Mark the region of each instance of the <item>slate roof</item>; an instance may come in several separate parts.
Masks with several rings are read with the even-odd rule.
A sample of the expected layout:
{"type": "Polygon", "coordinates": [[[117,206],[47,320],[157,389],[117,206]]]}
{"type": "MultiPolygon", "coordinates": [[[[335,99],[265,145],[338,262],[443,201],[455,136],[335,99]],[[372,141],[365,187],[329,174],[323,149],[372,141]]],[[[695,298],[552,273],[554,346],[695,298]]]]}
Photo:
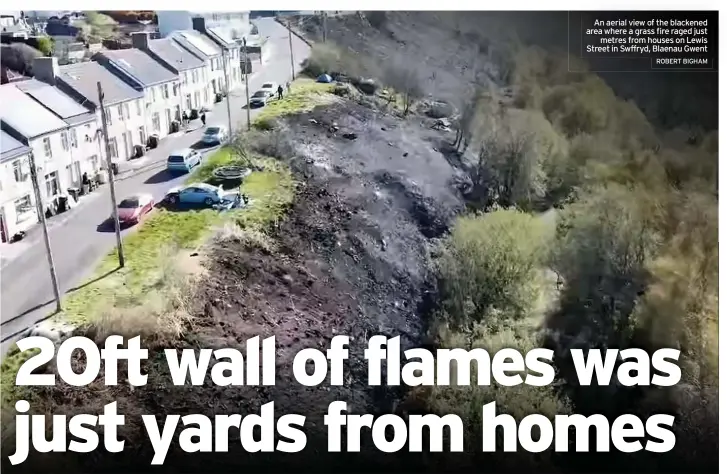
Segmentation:
{"type": "Polygon", "coordinates": [[[145,87],[153,86],[159,84],[176,80],[178,76],[141,50],[132,48],[128,49],[108,51],[104,51],[100,54],[111,62],[112,65],[130,77],[136,82],[145,87]]]}
{"type": "Polygon", "coordinates": [[[34,79],[29,80],[17,83],[16,87],[34,99],[39,103],[70,125],[80,124],[95,120],[95,114],[81,105],[58,88],[34,79]]]}
{"type": "Polygon", "coordinates": [[[211,27],[206,30],[214,40],[229,48],[238,46],[237,42],[228,35],[225,29],[218,27],[211,27]]]}
{"type": "Polygon", "coordinates": [[[205,60],[219,56],[222,54],[221,48],[212,40],[199,32],[192,30],[175,31],[169,36],[200,58],[205,60]]]}
{"type": "Polygon", "coordinates": [[[15,84],[7,84],[0,87],[0,104],[12,104],[11,107],[4,106],[0,108],[0,119],[22,136],[31,139],[65,129],[69,126],[62,120],[43,106],[17,88],[15,84]]]}
{"type": "Polygon", "coordinates": [[[0,130],[0,162],[4,162],[29,153],[31,149],[13,137],[3,130],[0,130]]]}
{"type": "Polygon", "coordinates": [[[205,62],[197,56],[193,54],[187,49],[171,38],[164,38],[149,41],[148,45],[150,52],[159,57],[169,67],[178,72],[185,71],[205,66],[205,62]]]}
{"type": "Polygon", "coordinates": [[[97,82],[101,82],[105,98],[105,105],[112,105],[134,99],[143,98],[142,92],[136,90],[97,62],[85,62],[70,65],[61,66],[58,78],[75,91],[92,103],[98,106],[98,99],[97,82]]]}

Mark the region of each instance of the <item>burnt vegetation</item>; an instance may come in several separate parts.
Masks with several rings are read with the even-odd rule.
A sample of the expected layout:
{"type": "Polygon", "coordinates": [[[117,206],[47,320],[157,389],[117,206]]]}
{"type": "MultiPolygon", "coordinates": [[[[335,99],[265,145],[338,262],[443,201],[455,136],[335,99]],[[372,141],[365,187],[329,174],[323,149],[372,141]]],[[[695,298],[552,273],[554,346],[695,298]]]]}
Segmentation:
{"type": "MultiPolygon", "coordinates": [[[[408,395],[428,411],[457,412],[470,422],[477,440],[479,414],[466,411],[472,400],[495,401],[513,415],[564,412],[618,414],[676,413],[677,448],[667,455],[608,455],[598,462],[610,469],[705,469],[715,467],[717,424],[707,419],[717,414],[717,143],[714,75],[680,76],[650,74],[648,85],[632,75],[568,73],[567,57],[556,49],[557,14],[380,12],[328,19],[327,44],[314,46],[311,62],[318,69],[376,78],[399,95],[397,113],[406,118],[411,97],[419,101],[424,116],[444,102],[454,110],[447,115],[448,139],[439,149],[455,166],[468,172],[461,194],[472,214],[454,219],[448,235],[432,255],[438,278],[438,302],[427,317],[428,336],[444,347],[552,347],[556,352],[561,384],[558,389],[457,388],[449,387],[413,391],[408,395]],[[681,350],[682,382],[673,388],[579,387],[567,355],[570,348],[629,348],[655,349],[672,346],[681,350]]],[[[576,461],[539,455],[530,460],[543,468],[584,468],[576,461]]],[[[321,23],[315,18],[303,18],[297,27],[314,39],[321,39],[321,23]]]]}

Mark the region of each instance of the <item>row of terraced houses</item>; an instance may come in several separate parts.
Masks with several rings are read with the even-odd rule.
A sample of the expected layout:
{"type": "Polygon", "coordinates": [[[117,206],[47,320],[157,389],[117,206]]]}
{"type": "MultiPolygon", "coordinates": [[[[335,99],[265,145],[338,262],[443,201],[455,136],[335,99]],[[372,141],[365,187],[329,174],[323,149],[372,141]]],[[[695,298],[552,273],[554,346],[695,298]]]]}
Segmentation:
{"type": "Polygon", "coordinates": [[[33,152],[44,210],[48,202],[71,188],[80,187],[83,173],[93,176],[105,168],[106,158],[97,83],[101,83],[108,128],[110,159],[116,163],[137,157],[149,145],[176,132],[185,113],[189,116],[221,99],[225,93],[244,85],[243,68],[240,63],[240,38],[231,37],[224,28],[206,25],[204,18],[195,18],[191,29],[171,31],[160,39],[151,39],[148,33],[137,33],[132,36],[133,48],[99,52],[88,62],[59,66],[55,57],[38,57],[33,64],[33,79],[0,85],[0,236],[4,242],[38,222],[37,206],[30,176],[29,156],[33,152]]]}

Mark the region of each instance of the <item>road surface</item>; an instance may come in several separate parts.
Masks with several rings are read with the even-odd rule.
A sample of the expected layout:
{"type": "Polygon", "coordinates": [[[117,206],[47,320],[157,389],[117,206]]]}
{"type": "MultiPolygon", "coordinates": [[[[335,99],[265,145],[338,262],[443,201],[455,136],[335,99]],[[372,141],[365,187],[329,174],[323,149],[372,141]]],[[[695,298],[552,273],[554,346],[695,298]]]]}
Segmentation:
{"type": "MultiPolygon", "coordinates": [[[[20,333],[49,316],[55,308],[45,248],[40,227],[36,225],[24,240],[12,245],[21,250],[3,265],[0,271],[0,332],[3,356],[20,333]]],[[[77,208],[49,220],[50,239],[61,291],[65,293],[71,291],[92,275],[97,263],[116,245],[114,232],[96,230],[112,214],[108,186],[104,185],[89,196],[82,198],[77,208]]],[[[123,177],[117,181],[116,190],[118,200],[135,192],[151,193],[158,201],[169,188],[183,182],[186,176],[172,177],[164,171],[166,157],[173,150],[193,146],[201,137],[203,127],[182,135],[163,140],[158,148],[149,152],[146,162],[162,161],[146,170],[123,177]]],[[[287,30],[272,19],[261,19],[256,21],[261,36],[267,36],[271,53],[263,67],[248,78],[251,93],[259,89],[264,82],[273,81],[283,84],[291,78],[290,48],[287,30]]],[[[245,91],[241,89],[232,93],[230,99],[233,127],[236,129],[246,124],[245,91]]],[[[223,100],[208,114],[207,125],[228,124],[227,108],[223,100]]],[[[297,69],[309,53],[309,47],[293,34],[293,55],[297,69]]],[[[205,157],[215,151],[216,147],[205,151],[205,157]]],[[[259,111],[251,110],[253,119],[259,111]]],[[[132,233],[133,229],[124,230],[123,234],[132,233]]]]}

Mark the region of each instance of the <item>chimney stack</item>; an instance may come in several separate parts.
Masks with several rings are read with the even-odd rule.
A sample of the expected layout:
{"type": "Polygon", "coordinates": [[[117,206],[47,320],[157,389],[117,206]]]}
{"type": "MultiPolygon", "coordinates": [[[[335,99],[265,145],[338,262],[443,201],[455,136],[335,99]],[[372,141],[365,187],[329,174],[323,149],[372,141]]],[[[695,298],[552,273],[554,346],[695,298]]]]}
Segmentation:
{"type": "Polygon", "coordinates": [[[203,17],[193,17],[192,20],[192,29],[201,33],[205,33],[206,31],[205,18],[203,17]]]}
{"type": "Polygon", "coordinates": [[[56,78],[59,73],[58,59],[55,57],[36,57],[33,62],[33,75],[38,80],[52,85],[56,85],[56,78]]]}
{"type": "Polygon", "coordinates": [[[149,44],[149,36],[150,36],[148,32],[135,32],[131,34],[132,44],[133,47],[144,51],[148,50],[149,44]]]}

